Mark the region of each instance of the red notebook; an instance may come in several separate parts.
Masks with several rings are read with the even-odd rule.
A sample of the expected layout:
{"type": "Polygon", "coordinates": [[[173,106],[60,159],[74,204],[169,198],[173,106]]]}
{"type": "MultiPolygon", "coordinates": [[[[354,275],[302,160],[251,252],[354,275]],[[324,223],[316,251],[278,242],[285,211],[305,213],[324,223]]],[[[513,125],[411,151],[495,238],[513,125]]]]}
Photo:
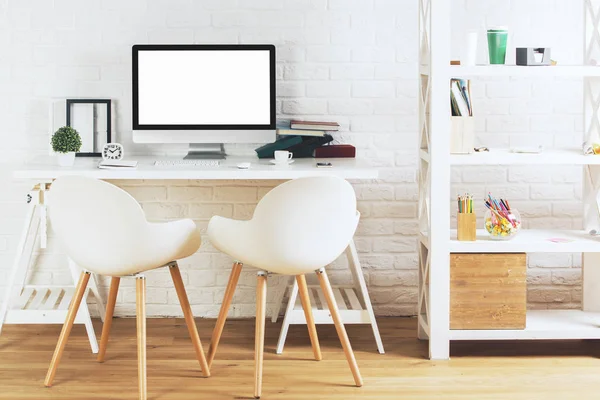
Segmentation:
{"type": "Polygon", "coordinates": [[[356,154],[356,149],[354,146],[347,144],[342,144],[338,145],[329,145],[320,147],[315,150],[315,158],[355,158],[356,154]]]}

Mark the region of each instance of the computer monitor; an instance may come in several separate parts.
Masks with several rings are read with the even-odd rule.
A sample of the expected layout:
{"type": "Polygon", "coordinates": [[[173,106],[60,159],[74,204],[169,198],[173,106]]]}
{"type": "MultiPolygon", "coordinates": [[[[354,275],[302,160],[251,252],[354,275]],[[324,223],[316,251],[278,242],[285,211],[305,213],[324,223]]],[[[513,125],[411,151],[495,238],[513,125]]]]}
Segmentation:
{"type": "Polygon", "coordinates": [[[275,47],[271,45],[134,45],[132,49],[133,81],[133,141],[137,143],[190,143],[190,151],[186,158],[224,158],[223,143],[268,143],[275,140],[276,115],[275,104],[275,47]]]}

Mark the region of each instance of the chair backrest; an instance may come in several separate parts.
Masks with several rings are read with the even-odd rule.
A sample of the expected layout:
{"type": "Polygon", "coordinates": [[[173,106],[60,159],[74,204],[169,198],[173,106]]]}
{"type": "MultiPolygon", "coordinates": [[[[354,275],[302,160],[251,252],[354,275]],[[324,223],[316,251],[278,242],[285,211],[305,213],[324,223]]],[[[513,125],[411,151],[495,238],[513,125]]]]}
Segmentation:
{"type": "Polygon", "coordinates": [[[126,265],[134,261],[132,259],[145,241],[148,223],[140,206],[134,198],[123,190],[109,183],[95,179],[77,176],[64,176],[53,181],[49,194],[49,216],[52,227],[58,238],[64,246],[68,256],[83,268],[100,274],[108,270],[113,271],[121,265],[126,265]]]}
{"type": "Polygon", "coordinates": [[[343,179],[335,177],[308,177],[289,181],[271,190],[257,205],[252,221],[257,231],[261,232],[261,239],[268,243],[271,250],[279,255],[281,259],[303,260],[305,265],[314,264],[323,267],[336,259],[348,245],[354,235],[360,216],[356,209],[356,198],[352,186],[343,179]]]}

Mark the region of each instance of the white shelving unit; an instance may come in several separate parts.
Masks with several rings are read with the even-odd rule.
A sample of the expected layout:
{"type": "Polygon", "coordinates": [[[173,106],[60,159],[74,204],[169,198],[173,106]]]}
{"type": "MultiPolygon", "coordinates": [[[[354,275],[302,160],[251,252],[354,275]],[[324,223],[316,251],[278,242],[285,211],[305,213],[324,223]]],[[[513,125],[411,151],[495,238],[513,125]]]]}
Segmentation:
{"type": "Polygon", "coordinates": [[[552,77],[581,78],[584,86],[584,122],[586,138],[600,139],[600,68],[593,60],[600,62],[600,0],[584,0],[584,18],[585,29],[583,65],[536,67],[502,66],[450,66],[451,32],[451,2],[444,0],[419,0],[420,42],[420,112],[419,225],[420,229],[419,252],[419,294],[418,337],[429,340],[429,354],[431,359],[449,359],[450,340],[596,339],[600,339],[600,238],[588,235],[589,229],[599,229],[600,221],[597,203],[597,194],[600,187],[600,156],[584,156],[577,142],[573,148],[546,150],[540,154],[514,154],[505,149],[493,149],[488,153],[477,153],[469,155],[449,155],[451,122],[450,118],[449,81],[456,77],[475,79],[479,77],[552,77]],[[451,167],[467,165],[530,165],[534,168],[545,165],[581,165],[584,178],[584,194],[582,203],[585,226],[580,230],[524,230],[511,241],[494,241],[486,238],[483,231],[478,231],[478,240],[474,242],[457,242],[455,232],[450,229],[451,212],[449,207],[451,176],[451,167]],[[528,311],[525,330],[449,330],[450,296],[450,253],[518,253],[558,252],[583,253],[583,299],[582,310],[554,310],[528,311]],[[564,239],[560,243],[552,242],[552,238],[564,239]]]}

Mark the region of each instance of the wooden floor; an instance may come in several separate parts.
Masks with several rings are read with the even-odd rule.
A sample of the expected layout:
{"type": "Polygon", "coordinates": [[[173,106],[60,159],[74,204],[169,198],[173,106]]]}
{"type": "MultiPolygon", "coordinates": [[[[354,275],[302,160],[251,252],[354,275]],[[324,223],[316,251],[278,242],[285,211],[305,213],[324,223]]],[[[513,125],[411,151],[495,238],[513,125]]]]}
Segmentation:
{"type": "MultiPolygon", "coordinates": [[[[528,399],[600,399],[600,341],[455,343],[452,347],[452,361],[427,361],[427,343],[415,339],[416,319],[380,318],[379,322],[387,354],[378,355],[369,326],[349,326],[348,331],[364,380],[364,388],[355,388],[333,326],[318,326],[324,361],[313,361],[307,330],[304,326],[291,326],[284,355],[275,355],[275,347],[280,325],[267,322],[263,390],[262,399],[479,399],[528,399]]],[[[82,325],[74,328],[52,388],[44,388],[43,381],[60,329],[57,325],[5,326],[0,337],[0,399],[137,399],[137,377],[135,319],[115,319],[105,362],[99,365],[91,351],[82,325]]],[[[148,321],[148,399],[166,400],[171,399],[250,399],[253,393],[253,320],[228,321],[210,378],[202,378],[183,319],[153,319],[148,321]]],[[[207,350],[214,320],[197,319],[202,343],[207,350]]],[[[101,324],[96,320],[96,332],[100,334],[101,324]]]]}

